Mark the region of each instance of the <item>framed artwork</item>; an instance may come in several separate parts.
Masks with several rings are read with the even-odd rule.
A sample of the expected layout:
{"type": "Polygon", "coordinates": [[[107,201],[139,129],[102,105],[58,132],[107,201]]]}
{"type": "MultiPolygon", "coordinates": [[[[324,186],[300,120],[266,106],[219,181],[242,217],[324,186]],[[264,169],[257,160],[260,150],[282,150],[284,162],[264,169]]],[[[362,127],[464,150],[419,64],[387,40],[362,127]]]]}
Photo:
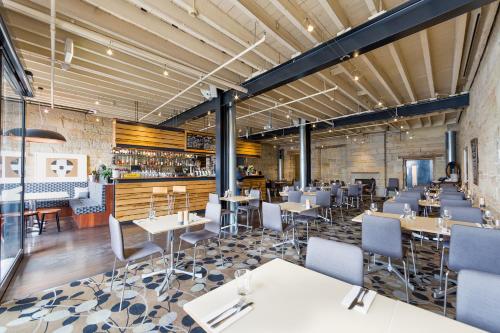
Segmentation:
{"type": "Polygon", "coordinates": [[[66,181],[70,182],[81,181],[86,181],[87,177],[87,156],[80,154],[69,154],[47,153],[35,153],[34,173],[36,181],[43,182],[56,182],[66,181]]]}
{"type": "Polygon", "coordinates": [[[20,181],[21,173],[20,166],[21,168],[21,163],[20,152],[10,151],[4,151],[1,153],[0,166],[0,176],[2,180],[2,183],[16,183],[20,181]]]}
{"type": "Polygon", "coordinates": [[[479,168],[478,147],[478,138],[473,138],[471,141],[471,155],[472,169],[473,183],[478,186],[479,180],[479,168]]]}

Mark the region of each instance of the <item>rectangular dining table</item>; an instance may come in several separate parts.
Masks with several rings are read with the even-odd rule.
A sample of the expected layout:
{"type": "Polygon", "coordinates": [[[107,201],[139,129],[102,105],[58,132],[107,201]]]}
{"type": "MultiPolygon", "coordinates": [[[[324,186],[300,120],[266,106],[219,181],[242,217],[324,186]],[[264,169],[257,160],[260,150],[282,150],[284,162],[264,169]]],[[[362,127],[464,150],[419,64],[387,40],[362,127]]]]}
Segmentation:
{"type": "MultiPolygon", "coordinates": [[[[308,208],[305,203],[287,202],[279,203],[281,210],[289,212],[291,215],[291,223],[295,225],[295,214],[300,214],[318,209],[320,205],[310,204],[308,208]]],[[[293,245],[297,251],[298,254],[300,254],[300,248],[299,243],[302,242],[298,240],[295,234],[295,227],[292,230],[292,238],[286,241],[281,243],[273,244],[274,247],[289,243],[293,245]]],[[[306,241],[302,243],[307,243],[306,241]]]]}
{"type": "MultiPolygon", "coordinates": [[[[370,332],[418,332],[422,332],[422,326],[414,323],[425,323],[425,327],[438,328],[438,332],[448,332],[463,333],[480,331],[475,328],[420,308],[377,294],[367,313],[363,314],[355,310],[349,310],[341,304],[345,296],[351,291],[352,285],[280,259],[275,259],[251,271],[251,291],[246,300],[253,302],[252,310],[223,330],[224,333],[233,333],[268,332],[277,333],[370,332]]],[[[213,312],[238,299],[236,281],[233,280],[185,304],[184,309],[206,332],[214,332],[206,321],[213,312]]]]}
{"type": "MultiPolygon", "coordinates": [[[[158,290],[159,293],[161,293],[168,281],[170,275],[177,273],[193,276],[194,273],[179,269],[174,264],[174,254],[173,243],[174,231],[190,227],[203,225],[211,221],[210,219],[198,216],[191,213],[189,216],[189,223],[183,223],[178,221],[178,215],[174,214],[157,217],[153,219],[148,218],[136,220],[133,220],[133,223],[145,230],[152,236],[160,234],[167,233],[166,244],[166,248],[170,247],[170,266],[166,272],[163,270],[145,274],[144,273],[143,278],[165,272],[166,276],[162,284],[158,290]]],[[[197,278],[201,277],[201,274],[194,274],[197,278]]]]}
{"type": "Polygon", "coordinates": [[[238,206],[242,203],[247,203],[251,200],[257,199],[251,196],[239,195],[231,195],[229,196],[221,196],[219,201],[224,201],[230,203],[229,208],[231,212],[231,217],[235,216],[233,221],[232,219],[230,224],[221,228],[222,229],[230,228],[230,232],[237,234],[238,230],[238,225],[243,227],[248,228],[248,226],[244,224],[237,224],[237,214],[238,206]]]}

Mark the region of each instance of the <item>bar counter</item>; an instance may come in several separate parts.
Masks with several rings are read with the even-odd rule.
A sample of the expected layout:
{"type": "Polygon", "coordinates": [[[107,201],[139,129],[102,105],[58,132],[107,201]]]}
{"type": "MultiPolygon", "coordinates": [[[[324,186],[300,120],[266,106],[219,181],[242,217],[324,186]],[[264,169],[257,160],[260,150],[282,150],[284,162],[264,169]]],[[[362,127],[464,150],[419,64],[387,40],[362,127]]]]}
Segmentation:
{"type": "Polygon", "coordinates": [[[249,189],[254,188],[252,189],[259,188],[261,192],[261,197],[263,201],[267,200],[266,185],[266,181],[265,176],[261,175],[250,175],[244,177],[242,183],[242,190],[249,189]]]}
{"type": "MultiPolygon", "coordinates": [[[[204,210],[207,202],[209,193],[214,193],[216,189],[215,176],[209,176],[191,177],[188,176],[184,177],[139,178],[118,178],[114,179],[115,187],[115,217],[121,222],[148,217],[152,191],[153,187],[167,187],[171,193],[173,186],[186,186],[189,195],[190,211],[204,210]]],[[[167,204],[166,197],[159,196],[155,201],[156,215],[158,216],[167,214],[167,204]]],[[[185,198],[184,194],[176,194],[174,212],[185,209],[185,198]]]]}

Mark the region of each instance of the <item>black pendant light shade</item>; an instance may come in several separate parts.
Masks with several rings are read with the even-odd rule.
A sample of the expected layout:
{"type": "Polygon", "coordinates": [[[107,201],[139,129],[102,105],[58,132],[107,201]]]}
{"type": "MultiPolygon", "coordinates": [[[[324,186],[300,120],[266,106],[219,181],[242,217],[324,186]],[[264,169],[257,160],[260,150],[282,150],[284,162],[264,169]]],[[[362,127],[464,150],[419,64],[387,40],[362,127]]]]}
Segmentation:
{"type": "MultiPolygon", "coordinates": [[[[57,132],[48,130],[31,128],[27,128],[25,131],[26,142],[45,143],[63,143],[67,141],[64,136],[57,132]]],[[[22,137],[22,128],[12,128],[5,132],[3,136],[11,137],[15,137],[19,138],[22,137]]]]}

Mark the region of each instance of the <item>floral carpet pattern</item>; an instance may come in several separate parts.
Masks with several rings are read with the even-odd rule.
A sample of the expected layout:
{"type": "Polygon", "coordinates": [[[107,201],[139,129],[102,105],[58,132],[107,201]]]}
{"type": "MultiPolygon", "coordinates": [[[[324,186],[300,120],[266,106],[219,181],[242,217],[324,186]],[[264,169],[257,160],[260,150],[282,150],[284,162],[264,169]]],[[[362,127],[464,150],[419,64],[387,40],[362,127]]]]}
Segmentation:
{"type": "MultiPolygon", "coordinates": [[[[222,242],[222,250],[224,258],[220,258],[216,243],[208,244],[198,250],[197,258],[202,258],[198,263],[196,270],[203,274],[201,278],[193,279],[187,275],[171,276],[170,289],[158,296],[157,289],[165,277],[165,273],[142,279],[141,275],[152,271],[150,259],[130,266],[130,273],[126,281],[122,281],[123,269],[118,270],[118,275],[113,284],[113,290],[110,291],[111,271],[38,293],[22,299],[13,300],[0,305],[0,332],[86,332],[184,332],[197,333],[204,332],[183,309],[183,305],[193,299],[233,279],[234,271],[241,268],[253,269],[277,257],[281,257],[281,248],[273,248],[274,238],[266,233],[261,245],[261,229],[255,229],[249,232],[242,232],[236,236],[227,236],[222,242]],[[119,311],[120,296],[125,286],[125,298],[121,311],[119,311]]],[[[442,313],[442,300],[432,299],[432,290],[439,285],[433,274],[439,274],[439,262],[440,254],[434,241],[424,241],[421,245],[419,240],[416,244],[417,264],[417,276],[411,271],[411,282],[415,285],[415,289],[410,295],[410,303],[437,313],[442,313]]],[[[361,245],[361,225],[351,222],[351,218],[362,211],[354,209],[344,215],[344,222],[335,214],[333,226],[323,220],[318,226],[310,226],[309,235],[361,245]]],[[[365,275],[365,286],[389,297],[402,300],[406,300],[404,284],[394,275],[386,271],[379,271],[365,275]]],[[[300,257],[290,245],[285,251],[284,258],[289,261],[300,265],[304,264],[306,246],[302,247],[300,257]]],[[[192,270],[192,250],[189,249],[179,255],[186,270],[192,270]]],[[[448,299],[449,310],[448,315],[453,316],[455,295],[451,295],[448,299]]],[[[163,268],[161,259],[155,259],[154,269],[163,268]]]]}

